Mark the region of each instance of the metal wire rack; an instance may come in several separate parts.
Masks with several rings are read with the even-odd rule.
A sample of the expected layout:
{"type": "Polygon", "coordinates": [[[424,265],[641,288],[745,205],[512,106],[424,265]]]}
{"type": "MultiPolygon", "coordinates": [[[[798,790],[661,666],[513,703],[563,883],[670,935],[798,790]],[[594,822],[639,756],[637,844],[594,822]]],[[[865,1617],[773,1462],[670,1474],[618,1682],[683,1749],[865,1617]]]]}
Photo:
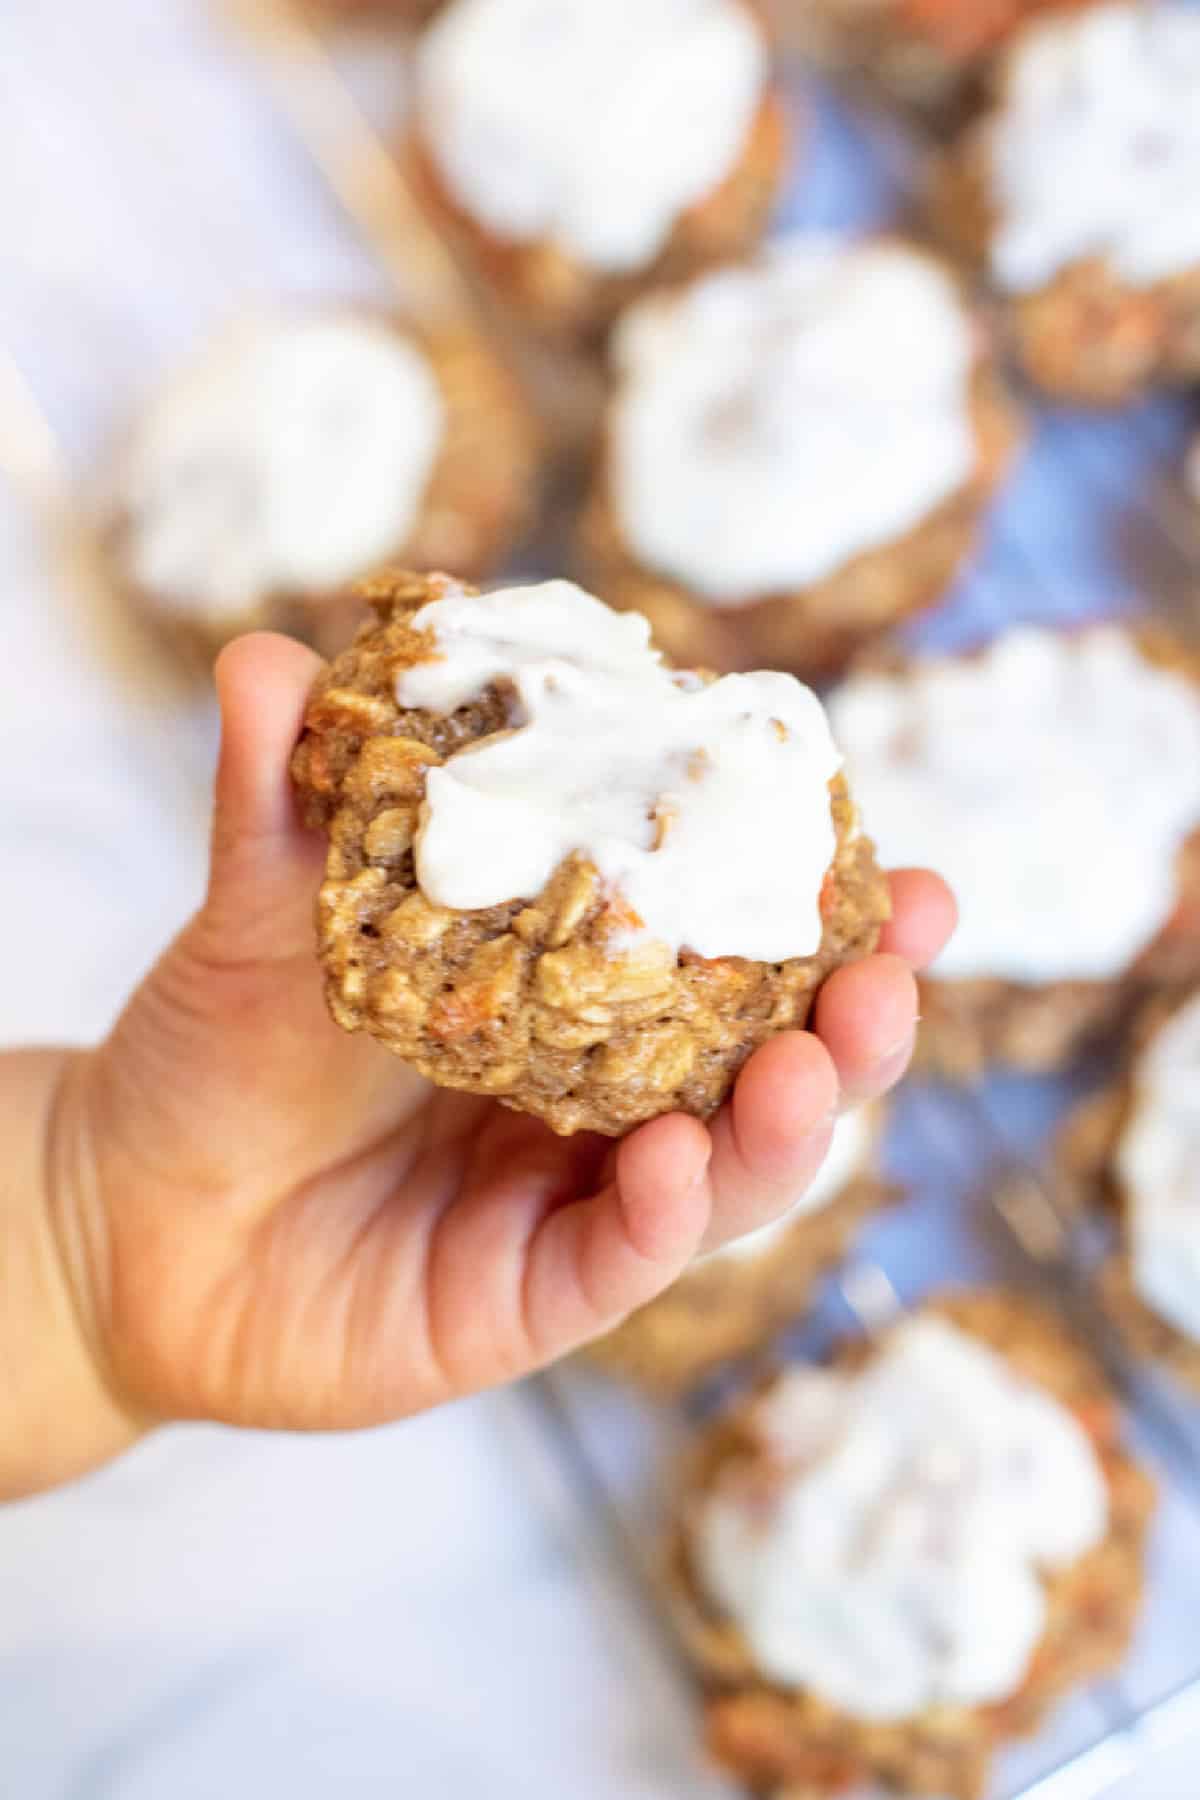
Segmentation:
{"type": "MultiPolygon", "coordinates": [[[[1080,1800],[1104,1793],[1153,1754],[1200,1733],[1200,1645],[1186,1623],[1200,1590],[1200,1414],[1134,1357],[1103,1308],[1045,1161],[1031,1147],[1062,1109],[1063,1091],[989,1083],[957,1090],[912,1086],[898,1100],[887,1152],[894,1172],[913,1189],[913,1203],[869,1233],[863,1251],[829,1288],[794,1342],[805,1349],[845,1326],[870,1333],[942,1280],[1015,1278],[1044,1291],[1090,1338],[1128,1404],[1133,1439],[1157,1468],[1164,1493],[1149,1618],[1127,1670],[1066,1703],[1046,1733],[1002,1758],[994,1800],[1080,1800]]],[[[1037,427],[1029,455],[997,511],[987,552],[942,610],[907,634],[914,646],[958,646],[988,636],[1017,617],[1063,622],[1153,605],[1179,630],[1195,636],[1200,618],[1200,514],[1180,487],[1179,470],[1190,421],[1184,404],[1165,400],[1107,420],[1033,407],[1037,427]]],[[[380,98],[370,63],[324,38],[288,0],[238,0],[232,15],[254,38],[285,114],[366,246],[382,283],[419,310],[475,310],[478,301],[421,219],[385,141],[399,88],[380,98]]],[[[608,1539],[635,1604],[647,1613],[685,1692],[689,1681],[657,1597],[655,1542],[662,1501],[656,1475],[706,1399],[675,1413],[655,1408],[569,1368],[527,1385],[526,1403],[578,1496],[608,1539]]],[[[930,144],[874,93],[856,81],[832,86],[794,64],[787,71],[792,94],[816,123],[782,219],[799,228],[871,228],[905,213],[930,144]]],[[[0,466],[47,519],[61,522],[85,456],[54,433],[52,404],[41,402],[7,349],[0,357],[0,466]]],[[[239,303],[265,298],[269,288],[250,224],[208,188],[188,196],[215,219],[217,241],[244,272],[239,303]]],[[[109,118],[113,130],[137,134],[149,154],[170,154],[170,122],[151,106],[109,118]]],[[[101,582],[85,514],[77,582],[101,582]]],[[[207,264],[187,269],[187,279],[215,292],[226,277],[207,264]]]]}

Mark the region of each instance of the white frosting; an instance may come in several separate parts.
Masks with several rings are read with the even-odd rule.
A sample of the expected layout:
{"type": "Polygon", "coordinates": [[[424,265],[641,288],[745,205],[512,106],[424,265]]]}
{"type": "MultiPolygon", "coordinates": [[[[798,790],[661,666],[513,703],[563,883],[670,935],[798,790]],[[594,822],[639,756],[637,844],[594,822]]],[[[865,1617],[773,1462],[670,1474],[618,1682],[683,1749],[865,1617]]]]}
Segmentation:
{"type": "Polygon", "coordinates": [[[782,1217],[727,1244],[702,1259],[706,1262],[715,1259],[749,1260],[772,1248],[799,1219],[813,1214],[833,1202],[862,1171],[867,1161],[873,1140],[872,1109],[861,1107],[843,1114],[838,1118],[827,1155],[818,1173],[801,1196],[782,1217]]]}
{"type": "Polygon", "coordinates": [[[713,606],[734,606],[822,579],[857,554],[903,535],[970,479],[978,456],[968,403],[975,346],[972,322],[950,276],[936,263],[896,242],[843,244],[807,237],[773,246],[754,265],[707,276],[679,294],[649,298],[627,313],[614,345],[620,381],[612,429],[612,488],[622,532],[640,561],[675,578],[713,606]]]}
{"type": "Polygon", "coordinates": [[[1182,4],[1137,4],[1105,5],[1046,23],[1028,32],[1015,53],[1004,105],[989,131],[988,144],[993,190],[1000,216],[990,249],[993,272],[1004,287],[1021,292],[1042,288],[1063,268],[1085,258],[1102,257],[1127,285],[1145,286],[1200,265],[1200,13],[1182,4]]]}
{"type": "Polygon", "coordinates": [[[380,320],[329,313],[258,322],[223,340],[168,389],[141,422],[120,473],[118,500],[129,521],[126,555],[133,580],[160,602],[206,617],[236,616],[272,592],[322,593],[358,577],[400,549],[414,522],[440,445],[444,412],[437,382],[421,350],[380,320]]]}
{"type": "Polygon", "coordinates": [[[774,672],[726,677],[710,685],[663,667],[641,616],[617,613],[566,581],[476,597],[457,595],[427,604],[413,622],[434,636],[438,657],[403,671],[397,689],[401,705],[447,713],[499,680],[512,688],[511,730],[478,742],[429,773],[416,854],[417,880],[431,900],[456,909],[474,909],[536,895],[572,852],[586,854],[654,936],[675,950],[776,961],[814,953],[821,939],[820,891],[837,846],[827,785],[841,766],[819,700],[793,677],[774,672]]]}
{"type": "Polygon", "coordinates": [[[418,105],[423,135],[442,177],[464,207],[495,235],[516,242],[551,240],[589,267],[616,273],[646,265],[663,248],[679,216],[717,187],[732,169],[747,138],[768,74],[765,42],[744,0],[456,0],[421,42],[417,63],[418,105]]]}
{"type": "Polygon", "coordinates": [[[1197,994],[1157,1032],[1134,1070],[1134,1108],[1117,1150],[1116,1169],[1126,1195],[1133,1278],[1140,1296],[1155,1312],[1194,1341],[1200,1342],[1200,998],[1197,994]]]}
{"type": "Polygon", "coordinates": [[[782,1377],[763,1404],[761,1424],[778,1477],[768,1486],[760,1468],[717,1487],[700,1518],[696,1541],[698,1575],[713,1600],[740,1627],[763,1673],[783,1685],[806,1689],[860,1719],[902,1721],[939,1705],[977,1705],[1005,1700],[1020,1687],[1045,1626],[1046,1603],[1041,1574],[1071,1565],[1102,1540],[1108,1523],[1108,1493],[1096,1453],[1078,1421],[1048,1394],[1018,1381],[1001,1357],[949,1324],[927,1316],[903,1324],[861,1374],[798,1368],[782,1377]]]}
{"type": "Polygon", "coordinates": [[[1024,626],[1008,632],[978,658],[930,660],[899,676],[867,675],[851,680],[831,701],[830,716],[856,794],[885,863],[936,867],[955,888],[960,925],[934,972],[945,978],[994,977],[1031,985],[1070,980],[1109,980],[1120,976],[1166,923],[1177,901],[1176,852],[1200,819],[1200,696],[1191,681],[1146,662],[1126,632],[1100,626],[1076,637],[1024,626]]]}

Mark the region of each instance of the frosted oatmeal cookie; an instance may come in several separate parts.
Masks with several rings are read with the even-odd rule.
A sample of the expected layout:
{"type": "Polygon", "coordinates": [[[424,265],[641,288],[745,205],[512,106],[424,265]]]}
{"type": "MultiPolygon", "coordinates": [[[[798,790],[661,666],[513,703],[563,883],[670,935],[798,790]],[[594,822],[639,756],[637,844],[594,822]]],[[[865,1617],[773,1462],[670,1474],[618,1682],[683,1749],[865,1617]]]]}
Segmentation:
{"type": "Polygon", "coordinates": [[[615,1135],[667,1110],[711,1114],[752,1050],[780,1030],[804,1024],[821,981],[838,965],[871,951],[888,912],[887,886],[858,823],[819,701],[791,677],[770,673],[719,680],[667,667],[650,646],[648,626],[562,581],[479,596],[449,579],[394,576],[368,590],[376,616],[315,687],[293,769],[308,819],[327,828],[331,847],[319,905],[319,943],[332,1015],[346,1030],[366,1030],[437,1084],[487,1094],[568,1134],[585,1129],[615,1135]]]}
{"type": "Polygon", "coordinates": [[[1102,1274],[1104,1291],[1127,1335],[1141,1351],[1166,1365],[1193,1389],[1200,1390],[1200,987],[1150,1005],[1137,1024],[1125,1070],[1103,1092],[1083,1103],[1067,1124],[1058,1152],[1068,1191],[1082,1204],[1111,1206],[1118,1220],[1121,1246],[1102,1274]]]}
{"type": "Polygon", "coordinates": [[[411,161],[432,212],[504,303],[540,332],[582,340],[605,328],[621,305],[647,287],[743,254],[760,240],[782,179],[786,147],[783,106],[773,82],[768,45],[756,0],[452,0],[422,41],[417,60],[411,161]]]}
{"type": "Polygon", "coordinates": [[[166,386],[137,423],[121,452],[111,488],[110,554],[116,580],[160,631],[207,656],[247,628],[274,627],[325,645],[346,640],[350,610],[347,587],[399,553],[417,567],[451,562],[476,578],[490,572],[518,538],[530,509],[537,461],[534,433],[522,399],[483,343],[461,330],[431,336],[370,310],[330,309],[266,316],[223,336],[166,386]]]}
{"type": "Polygon", "coordinates": [[[1117,404],[1156,386],[1188,383],[1200,378],[1200,214],[1194,200],[1200,185],[1200,12],[1171,0],[1150,7],[1128,0],[1038,24],[1020,38],[1004,66],[995,105],[952,151],[938,186],[936,209],[947,236],[984,268],[1005,302],[1013,343],[1029,375],[1047,392],[1084,403],[1117,404]]]}
{"type": "Polygon", "coordinates": [[[772,245],[752,265],[711,274],[680,291],[649,297],[624,316],[613,343],[614,386],[602,458],[581,533],[584,561],[611,602],[644,613],[669,655],[718,668],[777,665],[815,676],[838,669],[862,643],[940,598],[979,538],[985,508],[1015,449],[1017,426],[980,327],[953,277],[935,259],[899,241],[848,242],[808,236],[772,245]]]}
{"type": "Polygon", "coordinates": [[[961,919],[954,939],[922,984],[920,1058],[945,1075],[970,1079],[991,1059],[1036,1072],[1062,1068],[1085,1046],[1112,1033],[1149,993],[1200,971],[1200,665],[1179,646],[1114,625],[1097,625],[1075,634],[1015,626],[977,655],[916,660],[887,671],[856,673],[830,700],[830,716],[854,787],[888,863],[932,860],[956,891],[961,919]]]}
{"type": "Polygon", "coordinates": [[[708,1428],[688,1473],[672,1548],[673,1584],[682,1636],[707,1687],[707,1739],[718,1761],[757,1793],[815,1796],[868,1787],[979,1800],[994,1752],[1007,1740],[1031,1733],[1068,1690],[1118,1665],[1135,1624],[1142,1590],[1145,1536],[1155,1499],[1150,1479],[1121,1449],[1117,1405],[1089,1356],[1046,1315],[1007,1294],[976,1292],[938,1303],[899,1323],[878,1346],[845,1346],[828,1366],[797,1365],[708,1428]]]}
{"type": "Polygon", "coordinates": [[[701,1257],[668,1291],[630,1316],[615,1332],[587,1347],[586,1358],[609,1372],[667,1396],[685,1391],[722,1363],[753,1352],[801,1314],[819,1280],[842,1261],[861,1226],[894,1197],[875,1167],[883,1108],[859,1108],[840,1116],[828,1155],[814,1181],[784,1217],[701,1257]]]}
{"type": "Polygon", "coordinates": [[[1020,28],[1041,13],[1078,8],[1095,0],[778,0],[787,31],[826,62],[862,71],[897,99],[938,124],[958,118],[975,103],[998,54],[1020,28]]]}

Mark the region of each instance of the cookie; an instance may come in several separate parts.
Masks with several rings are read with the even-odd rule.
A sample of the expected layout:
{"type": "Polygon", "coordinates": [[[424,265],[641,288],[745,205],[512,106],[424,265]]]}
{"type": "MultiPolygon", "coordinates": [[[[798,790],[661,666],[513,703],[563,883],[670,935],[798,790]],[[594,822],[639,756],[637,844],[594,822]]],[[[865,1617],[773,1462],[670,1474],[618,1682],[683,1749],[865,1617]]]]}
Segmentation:
{"type": "Polygon", "coordinates": [[[1122,1449],[1116,1402],[1090,1357],[1050,1318],[1014,1295],[978,1291],[925,1307],[870,1346],[846,1345],[828,1366],[792,1365],[756,1396],[738,1404],[703,1432],[684,1479],[671,1546],[671,1589],[681,1634],[706,1690],[707,1742],[720,1763],[754,1792],[818,1795],[870,1788],[979,1800],[995,1753],[1006,1740],[1035,1732],[1048,1710],[1073,1688],[1119,1665],[1136,1620],[1143,1586],[1145,1535],[1154,1504],[1153,1483],[1122,1449]]]}
{"type": "Polygon", "coordinates": [[[612,602],[644,613],[669,655],[723,669],[775,665],[815,678],[836,671],[863,645],[941,598],[980,539],[988,502],[1011,462],[1020,431],[980,323],[947,267],[902,240],[843,241],[810,236],[775,242],[753,263],[643,301],[623,317],[613,343],[614,382],[603,454],[582,530],[582,564],[612,602]]]}
{"type": "Polygon", "coordinates": [[[774,82],[766,32],[755,0],[452,0],[418,48],[409,163],[433,216],[507,310],[544,335],[575,344],[596,339],[624,303],[651,286],[744,254],[760,240],[783,177],[786,141],[783,106],[774,82]]]}
{"type": "Polygon", "coordinates": [[[957,893],[959,929],[922,984],[920,1059],[945,1076],[971,1080],[991,1060],[1038,1073],[1064,1068],[1087,1047],[1110,1039],[1149,993],[1200,972],[1200,689],[1195,658],[1176,644],[1113,624],[1073,633],[1015,626],[976,655],[916,659],[854,674],[829,700],[835,735],[887,863],[936,867],[957,893]]]}
{"type": "Polygon", "coordinates": [[[935,185],[934,210],[943,235],[987,275],[1002,304],[1012,345],[1030,378],[1050,395],[1101,406],[1124,403],[1154,388],[1187,385],[1200,377],[1200,226],[1193,200],[1200,183],[1200,14],[1171,0],[1148,9],[1130,0],[1046,20],[1021,35],[1003,64],[995,103],[950,152],[935,185]]]}
{"type": "Polygon", "coordinates": [[[398,553],[418,567],[447,563],[480,578],[505,557],[525,526],[535,485],[536,439],[527,410],[508,374],[474,335],[456,329],[427,335],[394,318],[365,310],[333,308],[259,318],[222,337],[168,383],[134,426],[119,454],[111,487],[108,550],[114,580],[161,636],[206,659],[243,631],[261,627],[285,630],[323,647],[344,640],[356,611],[347,589],[398,553]]]}
{"type": "Polygon", "coordinates": [[[450,579],[393,576],[367,589],[375,618],[316,685],[293,768],[307,818],[329,831],[330,854],[319,906],[319,945],[333,1017],[347,1030],[366,1030],[438,1085],[492,1095],[565,1134],[586,1130],[615,1135],[671,1109],[706,1117],[718,1107],[750,1052],[777,1032],[804,1024],[821,983],[833,969],[872,950],[889,909],[886,883],[859,825],[819,701],[793,678],[775,673],[717,679],[668,667],[650,646],[648,627],[563,581],[479,596],[450,579]]]}
{"type": "Polygon", "coordinates": [[[1101,1273],[1102,1292],[1127,1338],[1139,1352],[1161,1363],[1189,1387],[1200,1393],[1200,1232],[1196,1227],[1194,1200],[1200,1168],[1200,986],[1149,1003],[1132,1030],[1124,1068],[1102,1090],[1079,1105],[1061,1134],[1057,1158],[1064,1193],[1075,1207],[1112,1209],[1118,1223],[1119,1247],[1101,1273]]]}

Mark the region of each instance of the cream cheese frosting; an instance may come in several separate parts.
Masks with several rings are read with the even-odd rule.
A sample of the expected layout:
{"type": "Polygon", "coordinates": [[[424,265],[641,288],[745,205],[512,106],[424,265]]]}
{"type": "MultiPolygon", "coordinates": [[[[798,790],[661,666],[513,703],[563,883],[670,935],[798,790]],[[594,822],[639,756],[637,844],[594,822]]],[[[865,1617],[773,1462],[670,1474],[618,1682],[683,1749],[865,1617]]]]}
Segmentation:
{"type": "Polygon", "coordinates": [[[1028,31],[1014,53],[1001,109],[989,127],[986,144],[998,220],[991,244],[991,267],[1001,286],[1020,293],[1043,288],[1063,269],[1082,259],[1101,257],[1126,284],[1142,287],[1200,266],[1200,12],[1166,0],[1161,4],[1109,4],[1048,21],[1028,31]]]}
{"type": "Polygon", "coordinates": [[[900,674],[853,677],[830,701],[830,716],[855,792],[885,863],[933,866],[950,882],[959,902],[959,929],[933,969],[943,979],[991,977],[1034,986],[1067,980],[1102,981],[1120,978],[1166,923],[1177,903],[1176,853],[1200,820],[1200,694],[1191,680],[1148,662],[1127,632],[1103,625],[1074,636],[1031,627],[1013,628],[977,657],[929,659],[900,674]]]}
{"type": "Polygon", "coordinates": [[[1148,1307],[1189,1338],[1200,1343],[1200,998],[1198,994],[1177,1010],[1155,1034],[1137,1062],[1133,1075],[1133,1108],[1116,1153],[1116,1171],[1127,1200],[1127,1219],[1134,1286],[1148,1307]]]}
{"type": "Polygon", "coordinates": [[[548,240],[599,272],[625,273],[651,262],[663,248],[681,214],[707,196],[732,170],[748,137],[767,79],[767,50],[760,28],[743,0],[455,0],[422,40],[417,59],[417,104],[423,138],[444,182],[464,209],[497,237],[520,243],[548,240]]]}
{"type": "Polygon", "coordinates": [[[909,1720],[934,1707],[1003,1702],[1021,1686],[1046,1625],[1045,1574],[1071,1565],[1102,1541],[1108,1525],[1108,1491],[1096,1452],[1080,1424],[1050,1395],[1019,1379],[999,1355],[949,1323],[927,1315],[903,1323],[860,1373],[799,1367],[782,1376],[760,1404],[756,1419],[768,1464],[718,1482],[700,1513],[693,1542],[696,1575],[711,1600],[739,1627],[762,1673],[772,1682],[808,1691],[859,1719],[881,1721],[909,1720]]]}
{"type": "Polygon", "coordinates": [[[978,458],[969,400],[976,345],[973,322],[951,276],[937,262],[897,242],[849,242],[807,237],[773,244],[753,265],[705,276],[678,294],[649,297],[628,312],[614,341],[618,386],[611,422],[610,483],[621,533],[638,561],[684,584],[700,601],[726,608],[819,581],[853,557],[909,532],[971,479],[978,458]]]}
{"type": "Polygon", "coordinates": [[[586,856],[656,940],[707,957],[739,956],[772,962],[813,954],[822,939],[821,889],[837,848],[828,786],[841,765],[819,700],[793,677],[774,672],[727,676],[710,684],[663,665],[640,615],[616,613],[571,583],[557,581],[480,596],[455,593],[422,607],[412,623],[432,636],[435,654],[398,677],[399,704],[446,714],[500,682],[511,694],[510,730],[479,741],[429,772],[416,850],[417,881],[430,900],[455,909],[476,909],[538,894],[562,861],[574,852],[586,856]]]}
{"type": "Polygon", "coordinates": [[[235,617],[276,593],[323,594],[357,578],[400,548],[415,522],[442,439],[444,406],[434,374],[419,347],[380,319],[333,313],[259,320],[223,340],[169,387],[140,422],[119,471],[117,500],[124,522],[123,547],[133,583],[161,604],[209,620],[235,617]]]}

